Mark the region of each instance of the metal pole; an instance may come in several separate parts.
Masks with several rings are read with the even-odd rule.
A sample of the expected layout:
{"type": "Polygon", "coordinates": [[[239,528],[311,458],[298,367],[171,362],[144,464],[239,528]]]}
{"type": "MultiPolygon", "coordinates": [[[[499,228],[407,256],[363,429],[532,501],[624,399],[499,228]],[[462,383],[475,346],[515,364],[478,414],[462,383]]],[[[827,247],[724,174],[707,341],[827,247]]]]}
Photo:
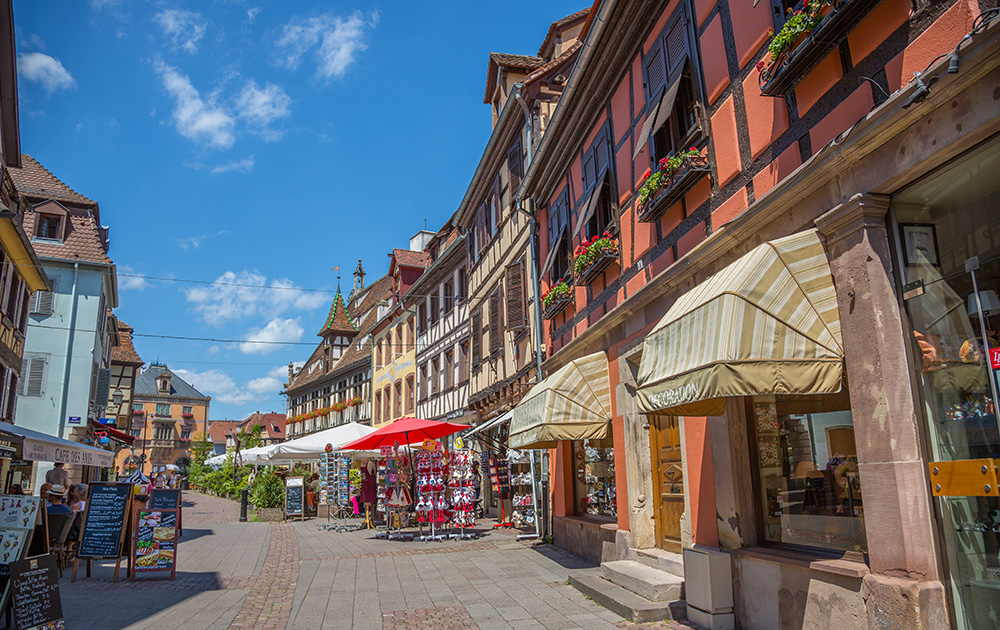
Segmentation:
{"type": "Polygon", "coordinates": [[[240,513],[239,522],[247,522],[248,496],[248,490],[245,488],[241,490],[241,496],[240,513]]]}
{"type": "Polygon", "coordinates": [[[975,270],[979,267],[978,260],[976,256],[974,263],[970,264],[972,259],[966,261],[966,265],[971,275],[976,302],[977,312],[980,325],[980,332],[983,342],[985,365],[993,399],[994,409],[994,415],[998,425],[998,429],[1000,429],[1000,410],[998,406],[999,397],[994,372],[992,368],[989,356],[990,349],[985,318],[982,307],[975,270]]]}

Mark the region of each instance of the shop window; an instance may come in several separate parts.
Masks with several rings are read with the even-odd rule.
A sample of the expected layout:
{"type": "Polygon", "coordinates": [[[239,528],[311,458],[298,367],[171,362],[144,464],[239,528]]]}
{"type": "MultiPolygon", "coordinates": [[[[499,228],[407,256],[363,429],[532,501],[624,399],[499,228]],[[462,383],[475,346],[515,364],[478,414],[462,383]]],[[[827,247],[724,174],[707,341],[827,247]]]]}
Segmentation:
{"type": "Polygon", "coordinates": [[[757,460],[757,478],[764,541],[834,550],[865,552],[867,548],[861,480],[859,474],[855,432],[847,390],[840,394],[809,396],[763,396],[753,398],[753,419],[757,460]]]}
{"type": "MultiPolygon", "coordinates": [[[[1000,370],[991,367],[1000,364],[1000,192],[1000,142],[995,141],[948,165],[891,199],[895,224],[896,264],[909,323],[916,381],[919,385],[931,462],[996,458],[1000,450],[997,414],[1000,370]]],[[[1000,590],[1000,537],[1000,499],[994,496],[945,496],[935,499],[949,574],[958,601],[954,607],[960,622],[956,628],[996,628],[997,594],[1000,590]]],[[[978,462],[964,464],[979,473],[978,462]]]]}
{"type": "Polygon", "coordinates": [[[576,505],[575,510],[578,515],[587,515],[612,519],[617,519],[614,448],[609,445],[605,446],[600,440],[573,441],[573,455],[576,505]]]}

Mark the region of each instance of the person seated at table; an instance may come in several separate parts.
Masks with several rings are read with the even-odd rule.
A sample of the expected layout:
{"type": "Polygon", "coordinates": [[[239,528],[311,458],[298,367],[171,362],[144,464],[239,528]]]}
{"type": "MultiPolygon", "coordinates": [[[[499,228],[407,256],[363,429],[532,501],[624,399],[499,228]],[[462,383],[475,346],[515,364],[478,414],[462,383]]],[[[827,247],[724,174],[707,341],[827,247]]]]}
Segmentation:
{"type": "Polygon", "coordinates": [[[39,489],[39,496],[44,499],[45,499],[47,503],[49,502],[48,493],[51,488],[53,484],[46,482],[41,485],[39,489]]]}
{"type": "Polygon", "coordinates": [[[23,496],[24,492],[20,484],[14,484],[9,487],[8,494],[13,495],[19,496],[23,496]]]}
{"type": "Polygon", "coordinates": [[[48,514],[71,514],[72,512],[69,506],[65,504],[66,491],[64,486],[57,484],[51,487],[48,491],[49,504],[47,508],[48,514]]]}
{"type": "Polygon", "coordinates": [[[86,486],[82,484],[78,484],[70,486],[67,504],[73,512],[83,511],[86,506],[86,486]]]}

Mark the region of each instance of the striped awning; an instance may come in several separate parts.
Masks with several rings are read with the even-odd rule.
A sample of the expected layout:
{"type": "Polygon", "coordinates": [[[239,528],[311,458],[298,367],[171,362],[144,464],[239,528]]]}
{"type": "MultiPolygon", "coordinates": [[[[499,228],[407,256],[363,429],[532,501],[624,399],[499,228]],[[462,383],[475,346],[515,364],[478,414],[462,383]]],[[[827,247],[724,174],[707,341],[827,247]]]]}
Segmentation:
{"type": "Polygon", "coordinates": [[[842,388],[843,354],[838,307],[829,262],[815,229],[763,244],[679,298],[644,341],[638,379],[638,401],[640,412],[676,415],[722,415],[726,397],[765,394],[803,394],[836,393],[842,388]]]}
{"type": "Polygon", "coordinates": [[[533,387],[522,401],[514,408],[509,431],[509,447],[517,449],[534,448],[553,448],[560,440],[602,439],[610,436],[611,406],[611,392],[607,356],[603,351],[570,362],[533,387]]]}

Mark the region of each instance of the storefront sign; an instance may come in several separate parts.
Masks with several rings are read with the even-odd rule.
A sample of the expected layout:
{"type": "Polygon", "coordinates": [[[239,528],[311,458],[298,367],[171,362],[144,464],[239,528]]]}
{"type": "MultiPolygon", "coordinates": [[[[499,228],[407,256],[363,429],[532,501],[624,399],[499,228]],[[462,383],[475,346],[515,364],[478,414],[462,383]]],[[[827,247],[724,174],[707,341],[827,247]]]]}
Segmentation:
{"type": "Polygon", "coordinates": [[[1000,348],[990,348],[990,359],[991,367],[996,370],[1000,370],[1000,348]]]}
{"type": "Polygon", "coordinates": [[[48,554],[41,556],[32,557],[11,564],[11,579],[13,603],[13,615],[17,628],[33,628],[55,624],[57,628],[63,617],[59,588],[57,563],[55,554],[48,554]]]}
{"type": "Polygon", "coordinates": [[[424,440],[421,446],[422,449],[428,451],[443,451],[443,446],[440,442],[433,440],[424,440]]]}
{"type": "Polygon", "coordinates": [[[91,466],[110,467],[114,466],[114,454],[110,452],[66,448],[47,443],[37,442],[25,438],[22,450],[23,459],[34,461],[48,461],[91,466]]]}
{"type": "Polygon", "coordinates": [[[98,423],[107,425],[108,424],[114,424],[114,419],[110,418],[98,418],[98,423]]]}

